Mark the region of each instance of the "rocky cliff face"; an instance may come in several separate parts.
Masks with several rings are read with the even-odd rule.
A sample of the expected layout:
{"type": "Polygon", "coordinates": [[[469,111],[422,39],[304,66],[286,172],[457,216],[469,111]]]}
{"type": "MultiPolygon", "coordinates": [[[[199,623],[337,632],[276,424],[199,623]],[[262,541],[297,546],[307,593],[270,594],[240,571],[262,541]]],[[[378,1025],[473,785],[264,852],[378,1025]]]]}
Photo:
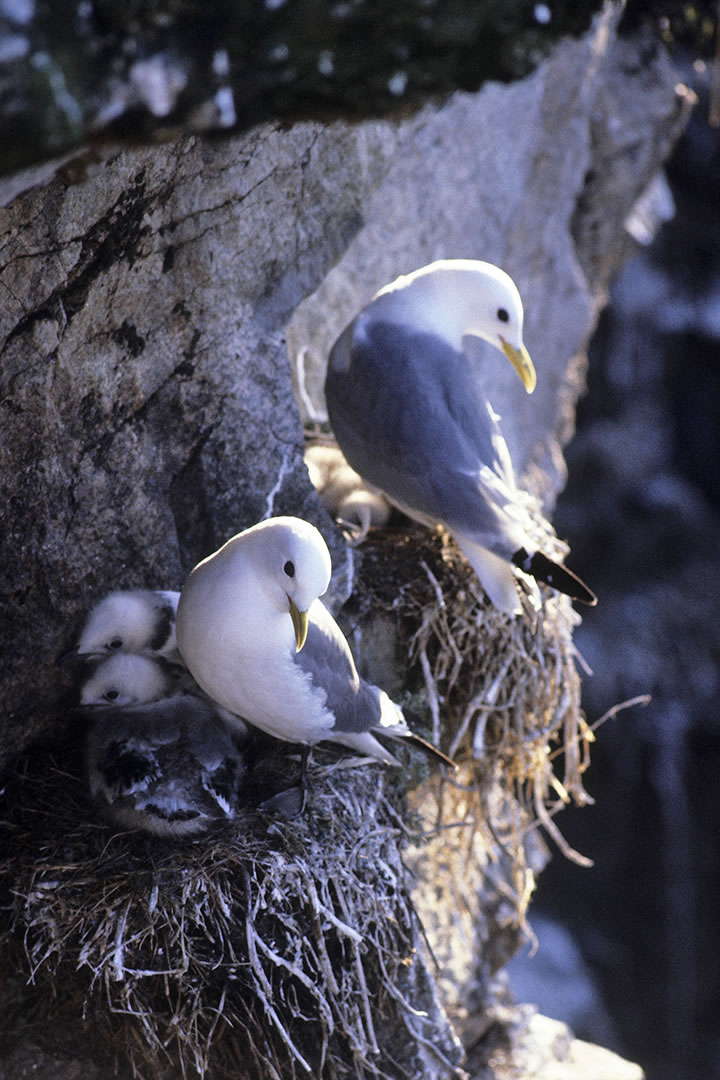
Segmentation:
{"type": "MultiPolygon", "coordinates": [[[[574,405],[584,383],[584,351],[610,276],[624,256],[623,219],[651,179],[684,123],[688,103],[664,54],[640,39],[618,43],[609,11],[583,41],[565,42],[533,76],[507,87],[489,85],[477,95],[458,94],[443,108],[430,107],[399,123],[264,125],[218,144],[190,135],[158,147],[85,151],[35,188],[13,193],[3,213],[0,340],[2,359],[0,459],[5,511],[2,544],[2,758],[6,766],[32,742],[49,743],[70,735],[54,658],[67,644],[79,617],[102,591],[125,586],[178,587],[192,564],[232,533],[271,513],[295,513],[317,522],[333,548],[336,601],[347,594],[352,561],[313,493],[302,463],[302,426],[290,375],[303,357],[313,411],[321,410],[319,367],[333,336],[375,289],[396,275],[440,256],[479,257],[502,264],[516,279],[527,306],[526,338],[540,377],[532,400],[488,359],[488,370],[510,446],[526,484],[550,506],[565,477],[561,447],[572,431],[574,405]]],[[[416,979],[416,1008],[435,1001],[423,972],[416,979]]],[[[434,1058],[438,1076],[451,1066],[434,1058]]]]}

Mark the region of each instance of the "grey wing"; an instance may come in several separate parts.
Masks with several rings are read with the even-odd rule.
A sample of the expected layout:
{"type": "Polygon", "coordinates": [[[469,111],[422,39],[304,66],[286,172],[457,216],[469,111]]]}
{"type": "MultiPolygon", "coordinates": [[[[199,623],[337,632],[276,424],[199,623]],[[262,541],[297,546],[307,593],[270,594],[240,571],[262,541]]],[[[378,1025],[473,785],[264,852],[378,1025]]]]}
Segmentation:
{"type": "Polygon", "coordinates": [[[349,367],[347,363],[347,338],[341,339],[332,354],[325,387],[331,425],[347,459],[354,469],[400,505],[466,534],[493,542],[514,530],[506,509],[515,505],[515,488],[509,456],[492,409],[482,393],[467,357],[436,335],[391,323],[357,321],[349,367]]]}
{"type": "Polygon", "coordinates": [[[198,781],[226,816],[233,817],[236,806],[239,788],[247,773],[247,769],[242,752],[238,749],[231,732],[211,704],[203,699],[188,697],[186,702],[187,716],[185,727],[188,755],[198,776],[198,781]]]}
{"type": "Polygon", "coordinates": [[[381,713],[375,690],[359,676],[348,644],[338,625],[321,602],[317,599],[311,607],[307,639],[305,645],[295,656],[295,663],[310,676],[314,687],[323,690],[326,696],[325,706],[335,717],[333,732],[352,733],[367,732],[380,721],[381,713]]]}

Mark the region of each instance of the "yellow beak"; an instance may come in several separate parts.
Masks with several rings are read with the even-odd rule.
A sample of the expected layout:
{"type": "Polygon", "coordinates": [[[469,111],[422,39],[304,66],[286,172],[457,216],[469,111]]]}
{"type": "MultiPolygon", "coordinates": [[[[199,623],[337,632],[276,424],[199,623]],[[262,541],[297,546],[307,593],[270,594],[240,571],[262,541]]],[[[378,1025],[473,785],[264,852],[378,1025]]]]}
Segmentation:
{"type": "Polygon", "coordinates": [[[290,608],[290,614],[295,632],[296,644],[296,651],[300,651],[305,643],[307,637],[309,620],[307,611],[300,612],[298,608],[292,599],[288,597],[290,608]]]}
{"type": "Polygon", "coordinates": [[[504,353],[516,371],[524,385],[527,392],[532,393],[536,385],[536,373],[531,359],[527,350],[524,345],[517,349],[500,336],[501,348],[504,353]]]}

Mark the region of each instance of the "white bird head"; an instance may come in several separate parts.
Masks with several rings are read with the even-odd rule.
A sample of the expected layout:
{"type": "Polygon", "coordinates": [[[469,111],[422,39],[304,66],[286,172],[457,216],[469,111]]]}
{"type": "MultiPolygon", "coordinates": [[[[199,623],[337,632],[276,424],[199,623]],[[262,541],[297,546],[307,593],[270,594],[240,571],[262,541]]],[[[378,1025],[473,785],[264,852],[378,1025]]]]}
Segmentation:
{"type": "Polygon", "coordinates": [[[462,339],[466,336],[477,336],[487,341],[504,353],[515,369],[529,394],[535,389],[536,374],[529,354],[523,343],[523,304],[518,290],[511,277],[497,266],[483,261],[458,259],[437,261],[399,278],[379,291],[366,310],[368,317],[405,321],[416,327],[440,335],[458,350],[462,350],[462,339]]]}
{"type": "Polygon", "coordinates": [[[118,652],[99,663],[93,672],[81,687],[80,700],[81,707],[115,707],[141,705],[162,699],[170,693],[172,681],[159,663],[147,657],[122,652],[118,652]]]}
{"type": "MultiPolygon", "coordinates": [[[[232,538],[216,552],[200,563],[191,574],[186,587],[199,583],[200,577],[206,581],[208,602],[212,604],[214,590],[229,597],[235,589],[239,595],[255,593],[267,611],[288,613],[292,619],[297,649],[301,649],[307,634],[308,619],[307,612],[313,601],[327,590],[331,574],[331,561],[327,545],[318,530],[308,522],[294,517],[275,517],[259,523],[232,538]],[[216,569],[212,582],[205,570],[216,569]]],[[[182,650],[183,623],[183,603],[181,598],[179,613],[179,629],[182,650]]],[[[256,611],[255,615],[261,620],[262,612],[256,611]]]]}
{"type": "MultiPolygon", "coordinates": [[[[177,594],[169,593],[156,594],[149,590],[114,591],[99,601],[90,613],[73,653],[79,656],[121,652],[135,652],[154,651],[152,645],[168,606],[177,607],[177,594]],[[159,603],[162,598],[166,604],[159,603]]],[[[168,652],[175,646],[174,635],[168,625],[163,652],[168,652]]]]}

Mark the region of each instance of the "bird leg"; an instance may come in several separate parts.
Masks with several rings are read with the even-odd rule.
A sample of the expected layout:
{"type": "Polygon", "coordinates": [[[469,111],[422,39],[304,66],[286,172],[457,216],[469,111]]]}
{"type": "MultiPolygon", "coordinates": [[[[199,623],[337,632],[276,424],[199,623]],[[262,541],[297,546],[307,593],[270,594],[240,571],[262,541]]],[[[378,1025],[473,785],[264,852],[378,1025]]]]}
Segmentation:
{"type": "Polygon", "coordinates": [[[312,747],[308,744],[307,744],[302,747],[301,756],[300,787],[305,791],[307,784],[309,765],[312,747]]]}
{"type": "Polygon", "coordinates": [[[258,809],[264,813],[278,813],[287,818],[295,818],[304,812],[307,801],[307,790],[308,768],[312,748],[308,745],[303,745],[301,752],[301,761],[300,774],[298,783],[277,793],[259,804],[258,809]]]}

